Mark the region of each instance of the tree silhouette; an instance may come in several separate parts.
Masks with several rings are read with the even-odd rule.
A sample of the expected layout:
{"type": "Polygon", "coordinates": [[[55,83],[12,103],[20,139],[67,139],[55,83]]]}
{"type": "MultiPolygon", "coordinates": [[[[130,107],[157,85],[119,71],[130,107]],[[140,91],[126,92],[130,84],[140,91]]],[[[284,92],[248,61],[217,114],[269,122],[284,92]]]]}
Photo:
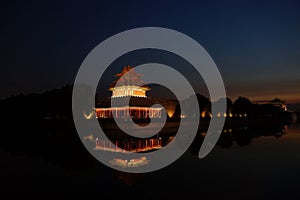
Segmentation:
{"type": "Polygon", "coordinates": [[[279,104],[280,105],[285,103],[286,102],[278,98],[275,98],[271,101],[270,102],[274,104],[279,104]]]}
{"type": "Polygon", "coordinates": [[[252,103],[248,98],[239,96],[235,101],[232,106],[232,113],[235,114],[248,114],[253,112],[254,103],[253,105],[252,103]]]}
{"type": "Polygon", "coordinates": [[[227,97],[226,98],[222,98],[218,99],[215,103],[222,102],[222,101],[226,101],[226,112],[228,115],[231,111],[233,103],[231,99],[227,97]]]}

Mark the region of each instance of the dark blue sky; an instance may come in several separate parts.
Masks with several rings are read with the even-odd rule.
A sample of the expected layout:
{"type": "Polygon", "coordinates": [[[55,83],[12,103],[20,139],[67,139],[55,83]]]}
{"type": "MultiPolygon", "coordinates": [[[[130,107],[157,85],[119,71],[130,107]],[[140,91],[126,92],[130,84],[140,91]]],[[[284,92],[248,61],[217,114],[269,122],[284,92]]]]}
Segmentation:
{"type": "Polygon", "coordinates": [[[85,1],[78,2],[70,1],[53,1],[20,1],[16,3],[10,3],[2,14],[4,20],[2,38],[1,37],[3,59],[1,63],[1,98],[19,93],[38,92],[72,83],[79,67],[84,58],[95,46],[108,37],[125,30],[138,27],[150,26],[165,27],[185,33],[199,42],[209,53],[216,63],[223,77],[229,97],[234,98],[240,95],[247,96],[254,100],[278,97],[290,101],[300,101],[300,1],[291,0],[273,1],[195,1],[191,2],[183,1],[85,1]]]}

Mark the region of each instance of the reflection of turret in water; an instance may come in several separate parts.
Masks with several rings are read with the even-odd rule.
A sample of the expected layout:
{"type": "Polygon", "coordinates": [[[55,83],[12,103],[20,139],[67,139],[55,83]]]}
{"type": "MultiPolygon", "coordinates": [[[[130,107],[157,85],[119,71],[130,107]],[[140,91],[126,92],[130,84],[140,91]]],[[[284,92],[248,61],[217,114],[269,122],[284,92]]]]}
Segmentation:
{"type": "Polygon", "coordinates": [[[100,139],[96,138],[95,143],[95,150],[101,150],[115,152],[124,152],[128,151],[133,152],[142,152],[156,150],[162,148],[162,141],[160,137],[158,138],[143,139],[139,139],[133,140],[134,139],[128,140],[115,140],[113,144],[111,141],[102,140],[98,140],[100,139]]]}

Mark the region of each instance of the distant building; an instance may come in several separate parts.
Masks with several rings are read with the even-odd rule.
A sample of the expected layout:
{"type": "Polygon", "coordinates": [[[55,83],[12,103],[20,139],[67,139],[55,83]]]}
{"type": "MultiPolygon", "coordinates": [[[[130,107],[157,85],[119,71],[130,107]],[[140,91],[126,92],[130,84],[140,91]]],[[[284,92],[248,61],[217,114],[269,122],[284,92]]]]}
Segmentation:
{"type": "Polygon", "coordinates": [[[287,106],[284,102],[279,99],[275,98],[274,100],[260,101],[253,101],[253,103],[256,103],[258,105],[267,107],[270,106],[268,107],[273,107],[279,111],[287,111],[287,106]]]}

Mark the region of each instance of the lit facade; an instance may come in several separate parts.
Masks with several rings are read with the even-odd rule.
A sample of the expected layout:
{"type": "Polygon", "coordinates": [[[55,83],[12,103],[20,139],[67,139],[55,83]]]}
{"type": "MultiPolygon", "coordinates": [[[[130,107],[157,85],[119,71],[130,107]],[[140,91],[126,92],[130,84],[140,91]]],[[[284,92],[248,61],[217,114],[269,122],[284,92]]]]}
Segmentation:
{"type": "Polygon", "coordinates": [[[145,107],[135,107],[125,106],[123,107],[101,108],[96,108],[95,111],[96,109],[97,118],[113,118],[114,115],[117,118],[160,118],[161,116],[161,108],[145,107]]]}
{"type": "Polygon", "coordinates": [[[146,91],[151,89],[149,89],[144,87],[132,86],[121,86],[108,89],[112,91],[112,98],[117,97],[131,96],[138,97],[147,97],[146,95],[146,91]]]}

